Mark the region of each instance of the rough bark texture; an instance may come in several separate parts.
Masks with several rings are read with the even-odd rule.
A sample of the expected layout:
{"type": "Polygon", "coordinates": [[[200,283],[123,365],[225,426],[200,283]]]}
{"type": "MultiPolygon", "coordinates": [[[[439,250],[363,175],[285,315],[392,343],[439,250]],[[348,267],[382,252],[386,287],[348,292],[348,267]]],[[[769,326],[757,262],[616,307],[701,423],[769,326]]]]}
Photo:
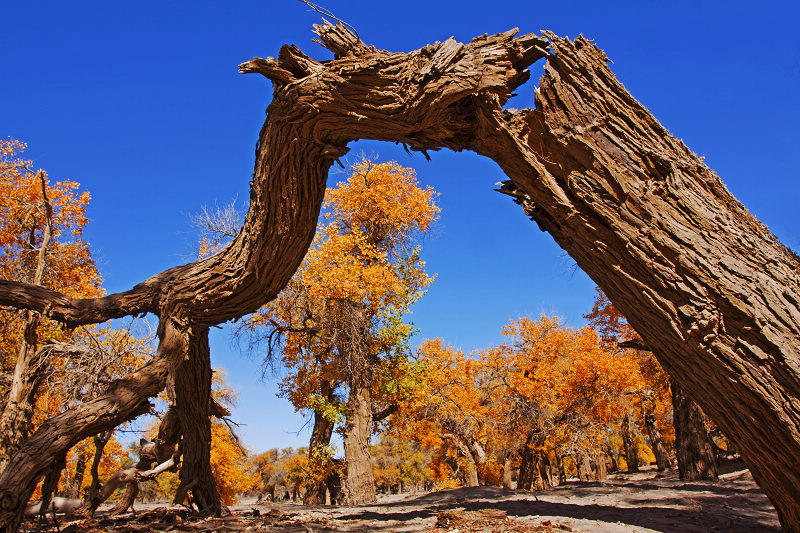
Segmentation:
{"type": "Polygon", "coordinates": [[[645,410],[644,415],[644,422],[647,432],[650,445],[656,459],[657,470],[661,472],[670,467],[670,460],[669,455],[665,447],[657,424],[655,415],[650,411],[645,410]]]}
{"type": "Polygon", "coordinates": [[[596,454],[591,461],[591,465],[593,477],[595,481],[602,481],[607,479],[607,472],[606,457],[602,454],[596,454]]]}
{"type": "Polygon", "coordinates": [[[181,444],[182,462],[179,474],[180,483],[175,495],[176,503],[182,502],[190,490],[193,502],[201,513],[216,515],[222,514],[224,507],[217,489],[210,462],[211,427],[210,423],[209,402],[211,391],[212,373],[208,340],[208,328],[200,326],[190,326],[181,331],[184,356],[174,366],[175,407],[182,438],[181,444]]]}
{"type": "MultiPolygon", "coordinates": [[[[313,460],[313,454],[317,453],[321,450],[329,446],[334,426],[333,422],[327,419],[322,411],[316,410],[313,412],[314,418],[314,423],[309,444],[309,461],[313,460]]],[[[303,503],[306,505],[324,505],[326,501],[327,486],[324,479],[317,482],[309,482],[303,497],[303,503]]],[[[321,396],[327,401],[333,400],[333,389],[332,385],[329,381],[323,380],[321,384],[320,391],[321,396]]]]}
{"type": "Polygon", "coordinates": [[[366,46],[341,26],[318,26],[321,43],[333,51],[335,60],[318,63],[293,46],[283,46],[277,59],[255,59],[240,66],[242,72],[259,72],[272,80],[276,92],[259,142],[250,209],[243,231],[220,255],[166,271],[123,293],[95,300],[75,300],[42,288],[0,281],[0,304],[32,309],[74,325],[148,311],[167,315],[176,303],[188,307],[193,324],[209,326],[254,310],[278,292],[298,265],[313,234],[328,168],[351,140],[365,138],[406,143],[412,149],[468,149],[496,160],[511,180],[501,190],[512,195],[600,287],[654,351],[662,365],[736,443],[755,476],[778,510],[784,527],[800,531],[800,275],[800,262],[726,190],[720,179],[625,90],[608,68],[606,56],[586,39],[565,40],[551,34],[482,36],[465,45],[450,39],[407,53],[390,53],[366,46]],[[530,77],[525,68],[542,57],[548,57],[533,110],[505,111],[501,108],[513,90],[530,77]]]}
{"type": "Polygon", "coordinates": [[[75,408],[55,416],[43,423],[24,443],[0,475],[0,528],[8,532],[15,532],[24,512],[26,503],[37,482],[57,458],[65,453],[73,446],[85,438],[134,418],[149,411],[151,406],[147,399],[157,394],[165,386],[168,365],[165,359],[157,357],[155,361],[130,375],[111,384],[106,393],[75,408]]]}
{"type": "Polygon", "coordinates": [[[678,385],[674,383],[671,385],[673,401],[673,418],[676,435],[675,447],[680,480],[692,481],[704,479],[717,480],[717,468],[712,443],[707,431],[705,424],[706,419],[699,405],[686,395],[678,385]]]}
{"type": "Polygon", "coordinates": [[[638,445],[635,439],[631,422],[631,414],[627,413],[623,418],[621,425],[621,432],[627,467],[627,471],[630,473],[639,472],[638,445]]]}
{"type": "Polygon", "coordinates": [[[22,329],[22,339],[10,387],[0,417],[0,472],[6,467],[13,454],[28,435],[31,429],[36,391],[41,381],[42,373],[40,369],[43,358],[41,352],[37,352],[37,330],[39,322],[38,314],[26,311],[22,329]]]}
{"type": "Polygon", "coordinates": [[[377,499],[375,489],[374,476],[368,448],[370,436],[372,431],[372,416],[371,396],[369,388],[362,384],[351,383],[350,392],[347,405],[347,412],[343,438],[343,443],[346,467],[342,490],[342,500],[345,504],[354,505],[369,503],[374,503],[377,499]]]}

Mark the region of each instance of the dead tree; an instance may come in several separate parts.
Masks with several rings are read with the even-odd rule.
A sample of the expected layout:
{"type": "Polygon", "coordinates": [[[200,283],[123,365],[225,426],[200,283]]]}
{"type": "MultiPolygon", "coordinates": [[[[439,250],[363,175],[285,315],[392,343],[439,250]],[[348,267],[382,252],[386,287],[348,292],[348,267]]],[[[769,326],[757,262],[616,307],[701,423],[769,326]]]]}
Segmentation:
{"type": "Polygon", "coordinates": [[[335,54],[333,60],[319,63],[293,46],[283,46],[277,58],[254,59],[240,66],[240,72],[261,73],[273,82],[274,96],[259,140],[248,215],[241,233],[222,252],[205,260],[167,270],[126,292],[92,300],[74,300],[40,287],[0,281],[0,305],[30,309],[72,325],[150,311],[160,316],[161,355],[147,370],[115,384],[125,396],[106,395],[49,421],[26,441],[0,477],[0,524],[11,524],[33,482],[41,476],[51,454],[134,414],[159,385],[159,376],[187,358],[199,366],[206,358],[188,356],[203,341],[205,328],[256,309],[276,294],[299,264],[312,237],[328,169],[354,139],[365,138],[403,143],[413,150],[470,150],[495,160],[510,178],[501,188],[586,271],[654,351],[661,364],[735,442],[758,482],[773,502],[786,529],[800,530],[800,289],[800,261],[731,195],[717,175],[679,140],[669,134],[611,73],[606,55],[582,36],[573,41],[550,34],[517,36],[515,30],[461,44],[452,39],[407,53],[391,53],[368,46],[343,26],[326,24],[316,27],[321,43],[335,54]],[[530,77],[527,67],[543,57],[548,61],[536,95],[536,108],[512,112],[502,108],[512,92],[530,77]]]}

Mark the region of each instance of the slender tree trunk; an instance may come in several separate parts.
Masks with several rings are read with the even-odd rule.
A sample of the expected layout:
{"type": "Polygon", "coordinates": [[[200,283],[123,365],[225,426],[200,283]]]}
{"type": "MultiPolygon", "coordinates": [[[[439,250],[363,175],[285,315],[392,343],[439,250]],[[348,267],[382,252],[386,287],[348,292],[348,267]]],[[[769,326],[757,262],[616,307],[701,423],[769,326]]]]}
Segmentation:
{"type": "MultiPolygon", "coordinates": [[[[39,313],[26,310],[24,314],[21,343],[11,383],[3,410],[0,414],[0,473],[6,468],[12,456],[31,431],[36,392],[43,376],[45,353],[37,351],[38,338],[37,331],[40,322],[39,313]]],[[[34,286],[42,285],[46,264],[46,253],[51,241],[53,209],[47,196],[46,180],[43,171],[39,170],[36,175],[39,179],[45,212],[45,224],[42,241],[38,251],[36,265],[32,280],[34,286]]]]}
{"type": "Polygon", "coordinates": [[[644,423],[647,430],[648,439],[656,460],[657,469],[660,473],[670,467],[670,460],[659,431],[654,413],[646,409],[644,416],[644,423]]]}
{"type": "Polygon", "coordinates": [[[623,417],[621,425],[621,431],[627,466],[627,473],[639,472],[638,446],[633,431],[631,420],[632,416],[630,412],[623,417]]]}
{"type": "MultiPolygon", "coordinates": [[[[309,463],[322,460],[320,453],[329,446],[334,424],[324,416],[323,411],[314,410],[314,424],[309,444],[309,463]]],[[[324,479],[322,480],[308,480],[306,490],[303,499],[304,505],[324,505],[326,501],[327,486],[324,479]]],[[[323,398],[327,401],[333,401],[333,386],[329,381],[323,380],[321,384],[320,393],[323,398]]]]}
{"type": "Polygon", "coordinates": [[[91,482],[84,501],[77,512],[88,517],[92,517],[103,500],[101,496],[102,492],[101,490],[102,486],[99,476],[99,467],[105,446],[109,442],[114,430],[108,430],[93,437],[93,441],[95,449],[92,464],[90,468],[91,482]]]}
{"type": "Polygon", "coordinates": [[[680,479],[688,481],[717,479],[717,468],[712,445],[705,424],[705,417],[699,405],[690,398],[674,381],[671,385],[673,400],[673,413],[676,436],[675,446],[680,479]]]}
{"type": "Polygon", "coordinates": [[[68,497],[73,499],[81,497],[81,488],[82,486],[86,468],[86,457],[82,449],[78,454],[76,462],[76,469],[67,496],[68,497]]]}
{"type": "Polygon", "coordinates": [[[611,464],[611,471],[616,473],[619,469],[619,454],[615,452],[614,452],[610,454],[611,464]]]}
{"type": "Polygon", "coordinates": [[[556,455],[558,472],[558,477],[559,485],[566,483],[567,479],[566,467],[564,459],[561,455],[556,455]]]}
{"type": "Polygon", "coordinates": [[[53,495],[57,491],[59,482],[63,471],[66,466],[66,456],[62,454],[55,462],[44,478],[41,489],[42,496],[39,511],[40,517],[45,517],[52,500],[53,495]]]}
{"type": "Polygon", "coordinates": [[[368,448],[372,427],[372,418],[371,393],[367,384],[356,380],[351,383],[347,407],[347,412],[344,430],[344,447],[346,470],[343,486],[344,503],[350,505],[358,505],[377,501],[374,482],[374,477],[368,448]]]}
{"type": "Polygon", "coordinates": [[[512,489],[512,459],[510,455],[505,458],[503,463],[502,478],[502,487],[506,489],[512,489]]]}
{"type": "Polygon", "coordinates": [[[42,354],[37,351],[37,330],[39,323],[38,313],[28,311],[24,311],[25,315],[22,337],[10,388],[7,395],[6,402],[0,415],[0,473],[4,470],[13,454],[18,450],[21,444],[31,431],[36,393],[41,382],[43,370],[42,354]]]}
{"type": "Polygon", "coordinates": [[[585,452],[581,452],[578,456],[578,462],[577,466],[578,470],[578,476],[580,481],[585,482],[591,481],[594,477],[592,469],[589,455],[585,452]]]}

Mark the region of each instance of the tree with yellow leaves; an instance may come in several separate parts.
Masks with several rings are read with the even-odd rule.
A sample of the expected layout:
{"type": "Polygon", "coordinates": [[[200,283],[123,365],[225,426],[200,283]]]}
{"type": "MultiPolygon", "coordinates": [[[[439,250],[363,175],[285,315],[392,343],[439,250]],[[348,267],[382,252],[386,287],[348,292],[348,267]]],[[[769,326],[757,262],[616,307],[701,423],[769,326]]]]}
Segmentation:
{"type": "MultiPolygon", "coordinates": [[[[72,297],[95,297],[101,295],[100,278],[85,242],[80,239],[86,222],[85,209],[90,197],[87,192],[79,193],[77,182],[65,180],[51,185],[45,171],[33,169],[33,163],[20,157],[27,145],[14,139],[0,140],[0,263],[0,278],[45,286],[72,297]]],[[[69,335],[54,323],[31,311],[18,312],[0,311],[0,384],[0,392],[5,400],[0,415],[0,472],[4,468],[9,458],[33,428],[36,397],[43,380],[51,368],[53,355],[60,352],[69,335]],[[39,338],[49,339],[47,344],[41,345],[39,338]]]]}
{"type": "MultiPolygon", "coordinates": [[[[439,210],[434,203],[436,193],[430,188],[419,188],[414,171],[392,162],[378,164],[365,159],[352,167],[349,178],[327,192],[323,207],[325,211],[314,242],[298,272],[280,296],[254,316],[250,323],[266,340],[269,354],[280,353],[284,366],[290,371],[280,390],[300,410],[309,409],[315,414],[310,448],[311,452],[328,445],[334,425],[342,419],[346,465],[344,485],[345,500],[351,503],[362,503],[376,500],[368,448],[373,422],[393,410],[392,402],[403,396],[402,368],[406,365],[405,346],[413,328],[403,318],[433,279],[425,273],[416,238],[437,219],[439,210]],[[382,409],[374,409],[377,403],[384,404],[382,409]]],[[[318,484],[306,491],[308,504],[324,502],[325,486],[318,484]]]]}

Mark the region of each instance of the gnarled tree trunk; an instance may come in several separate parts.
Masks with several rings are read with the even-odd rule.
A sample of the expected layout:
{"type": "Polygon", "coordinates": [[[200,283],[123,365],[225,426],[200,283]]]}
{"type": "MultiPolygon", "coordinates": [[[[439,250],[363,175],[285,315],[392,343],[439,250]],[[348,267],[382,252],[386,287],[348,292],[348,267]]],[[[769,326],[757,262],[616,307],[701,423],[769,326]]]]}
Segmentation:
{"type": "Polygon", "coordinates": [[[692,481],[705,479],[710,480],[717,480],[717,467],[712,444],[705,425],[705,417],[699,405],[686,395],[680,387],[674,381],[671,385],[673,401],[673,418],[676,435],[675,446],[680,480],[692,481]]]}
{"type": "Polygon", "coordinates": [[[211,391],[212,373],[208,340],[208,328],[200,326],[188,326],[182,332],[185,357],[174,366],[175,409],[182,437],[181,445],[182,460],[179,476],[180,481],[175,496],[175,503],[183,502],[188,490],[191,491],[192,499],[198,510],[203,514],[220,515],[225,509],[217,489],[210,462],[211,429],[209,407],[211,391]]]}
{"type": "MultiPolygon", "coordinates": [[[[654,351],[661,364],[735,442],[756,479],[778,509],[783,527],[800,531],[800,381],[800,262],[726,190],[720,179],[679,140],[671,136],[610,72],[605,55],[584,37],[569,41],[551,34],[515,36],[516,32],[480,37],[465,45],[450,39],[407,53],[389,53],[366,45],[342,26],[317,26],[320,41],[334,53],[334,60],[319,63],[295,47],[283,46],[277,59],[254,59],[240,66],[242,72],[259,72],[273,81],[275,94],[260,138],[249,213],[242,233],[223,252],[203,261],[170,269],[125,293],[79,302],[39,287],[0,281],[0,304],[33,309],[72,324],[169,309],[174,302],[187,302],[193,323],[208,326],[248,313],[275,296],[299,264],[312,237],[324,189],[326,171],[351,140],[362,138],[401,142],[416,151],[443,148],[472,150],[495,160],[511,180],[501,190],[513,196],[599,286],[654,351]],[[530,77],[526,67],[545,56],[547,60],[533,110],[510,111],[501,109],[514,90],[530,77]]],[[[7,502],[7,468],[0,477],[0,523],[4,524],[7,502]]]]}

